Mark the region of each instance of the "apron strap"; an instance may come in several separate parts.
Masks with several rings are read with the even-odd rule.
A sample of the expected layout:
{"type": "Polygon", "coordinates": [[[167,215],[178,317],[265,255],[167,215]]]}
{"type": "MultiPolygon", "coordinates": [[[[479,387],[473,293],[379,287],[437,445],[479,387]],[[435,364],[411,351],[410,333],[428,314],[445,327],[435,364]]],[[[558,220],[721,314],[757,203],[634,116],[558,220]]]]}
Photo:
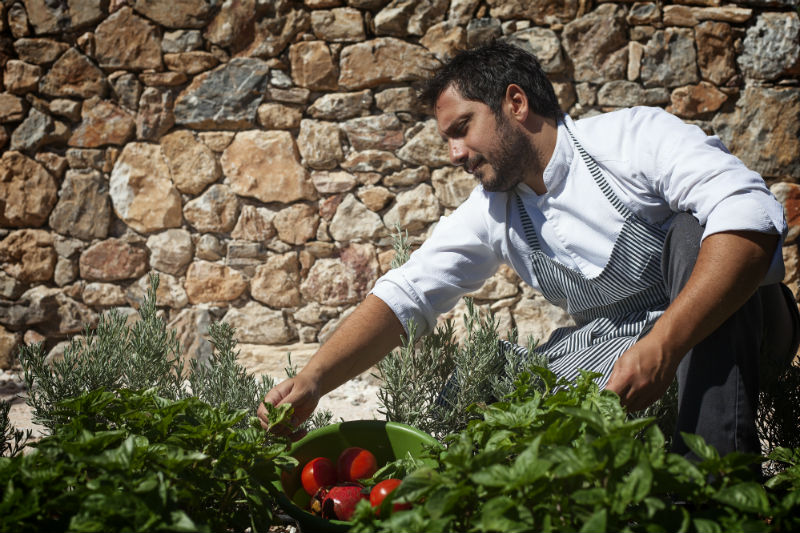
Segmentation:
{"type": "Polygon", "coordinates": [[[612,205],[623,218],[628,219],[632,214],[630,210],[624,205],[614,193],[604,176],[604,173],[597,163],[586,151],[579,142],[566,124],[564,123],[565,128],[591,174],[597,184],[604,195],[612,205]]]}
{"type": "Polygon", "coordinates": [[[541,247],[532,220],[528,214],[520,195],[515,192],[514,195],[519,213],[526,240],[532,251],[541,251],[541,247]]]}
{"type": "MultiPolygon", "coordinates": [[[[628,219],[632,216],[632,212],[624,205],[614,193],[607,181],[602,170],[597,163],[582,146],[566,124],[564,123],[565,130],[566,129],[573,144],[578,151],[584,163],[603,194],[610,203],[624,219],[628,219]]],[[[532,250],[537,251],[542,250],[539,241],[531,219],[528,214],[521,197],[515,193],[516,202],[520,214],[523,230],[527,241],[532,250]]]]}

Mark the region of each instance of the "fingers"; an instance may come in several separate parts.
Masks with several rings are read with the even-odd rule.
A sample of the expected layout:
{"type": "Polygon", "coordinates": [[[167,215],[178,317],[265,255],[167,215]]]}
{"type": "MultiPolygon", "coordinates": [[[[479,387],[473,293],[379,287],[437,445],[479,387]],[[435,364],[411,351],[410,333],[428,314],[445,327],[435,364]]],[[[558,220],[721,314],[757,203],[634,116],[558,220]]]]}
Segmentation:
{"type": "Polygon", "coordinates": [[[632,348],[621,355],[614,365],[609,379],[606,388],[616,393],[620,398],[620,403],[628,411],[635,411],[643,408],[651,403],[652,389],[655,384],[652,380],[651,369],[643,364],[649,361],[642,359],[640,345],[635,344],[632,348]]]}
{"type": "Polygon", "coordinates": [[[662,369],[648,367],[644,368],[640,365],[633,365],[621,358],[615,366],[605,388],[618,394],[621,404],[630,412],[642,410],[656,402],[667,390],[674,377],[674,373],[666,372],[662,369]]]}
{"type": "Polygon", "coordinates": [[[292,425],[288,426],[286,424],[270,425],[269,420],[269,414],[266,407],[263,404],[258,407],[258,418],[261,426],[264,430],[278,435],[287,436],[291,436],[292,431],[292,427],[296,427],[295,417],[293,415],[290,424],[292,425]]]}
{"type": "Polygon", "coordinates": [[[622,398],[623,396],[623,389],[626,388],[623,381],[619,378],[619,373],[616,366],[614,368],[605,387],[608,390],[614,392],[622,398]]]}
{"type": "Polygon", "coordinates": [[[620,368],[616,365],[606,385],[606,389],[613,391],[619,396],[621,405],[629,412],[639,410],[652,403],[650,391],[652,384],[646,383],[642,383],[638,376],[629,372],[627,368],[620,368]]]}
{"type": "Polygon", "coordinates": [[[628,403],[632,385],[630,381],[630,375],[623,371],[624,361],[619,359],[612,370],[610,377],[605,387],[606,389],[616,393],[621,398],[619,399],[624,408],[628,403]]]}
{"type": "Polygon", "coordinates": [[[287,396],[291,393],[293,386],[293,380],[289,379],[280,383],[271,389],[266,395],[264,401],[276,406],[283,402],[287,396]]]}
{"type": "MultiPolygon", "coordinates": [[[[272,388],[266,395],[263,402],[276,406],[284,402],[290,394],[292,386],[291,380],[287,380],[272,388]]],[[[282,428],[271,428],[269,422],[267,408],[262,404],[258,406],[257,415],[262,428],[268,431],[275,430],[276,433],[289,433],[282,428]]]]}
{"type": "MultiPolygon", "coordinates": [[[[292,378],[277,385],[266,394],[264,401],[275,406],[287,403],[291,404],[295,410],[291,420],[291,426],[295,428],[307,419],[316,407],[318,401],[318,397],[313,386],[311,388],[300,379],[292,378]]],[[[291,434],[291,428],[284,426],[270,427],[266,406],[260,405],[258,411],[258,417],[262,428],[277,434],[288,435],[294,438],[300,438],[297,433],[291,434]]]]}
{"type": "Polygon", "coordinates": [[[651,384],[637,382],[633,376],[622,377],[619,373],[615,379],[610,379],[606,388],[614,392],[619,396],[621,405],[629,412],[639,410],[652,403],[650,391],[651,384]]]}
{"type": "Polygon", "coordinates": [[[619,395],[622,406],[629,412],[639,411],[651,405],[662,396],[666,389],[662,387],[660,383],[637,383],[625,382],[619,386],[620,390],[613,390],[619,395]]]}

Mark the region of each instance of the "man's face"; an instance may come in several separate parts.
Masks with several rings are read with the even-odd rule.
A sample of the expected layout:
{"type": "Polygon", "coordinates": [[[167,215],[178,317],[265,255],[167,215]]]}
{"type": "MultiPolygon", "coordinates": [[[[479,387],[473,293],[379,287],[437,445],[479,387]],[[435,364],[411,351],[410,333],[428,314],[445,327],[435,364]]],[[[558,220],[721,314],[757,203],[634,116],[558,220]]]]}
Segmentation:
{"type": "Polygon", "coordinates": [[[480,182],[487,192],[503,192],[511,189],[524,179],[526,170],[530,170],[531,148],[525,136],[513,127],[509,119],[505,117],[496,117],[489,107],[481,102],[466,99],[451,85],[441,94],[436,103],[435,112],[440,133],[448,143],[451,162],[457,166],[462,166],[480,182]]]}

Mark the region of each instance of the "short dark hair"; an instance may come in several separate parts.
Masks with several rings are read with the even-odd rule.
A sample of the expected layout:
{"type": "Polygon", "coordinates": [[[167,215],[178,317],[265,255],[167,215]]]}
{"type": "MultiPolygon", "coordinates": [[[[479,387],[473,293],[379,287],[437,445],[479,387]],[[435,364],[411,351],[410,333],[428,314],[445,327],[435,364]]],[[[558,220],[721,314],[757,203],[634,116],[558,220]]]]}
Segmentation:
{"type": "Polygon", "coordinates": [[[527,96],[531,110],[541,116],[558,120],[562,115],[553,87],[543,71],[537,58],[532,54],[516,46],[500,41],[496,41],[489,44],[459,53],[435,73],[424,85],[420,94],[421,101],[432,109],[439,96],[452,84],[464,98],[485,103],[497,117],[501,115],[501,105],[510,84],[517,84],[522,88],[527,96]]]}

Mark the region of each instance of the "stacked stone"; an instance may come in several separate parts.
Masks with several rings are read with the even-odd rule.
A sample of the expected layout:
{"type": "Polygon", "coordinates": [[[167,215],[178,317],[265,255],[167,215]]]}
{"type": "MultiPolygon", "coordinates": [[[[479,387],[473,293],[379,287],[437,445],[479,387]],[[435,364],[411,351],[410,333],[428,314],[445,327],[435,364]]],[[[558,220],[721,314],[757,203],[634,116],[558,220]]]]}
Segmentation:
{"type": "MultiPolygon", "coordinates": [[[[749,166],[762,174],[785,204],[792,231],[784,249],[788,280],[797,290],[797,233],[800,226],[800,104],[797,0],[751,0],[723,4],[718,0],[683,0],[677,3],[494,0],[73,0],[9,0],[0,6],[0,149],[0,358],[0,368],[7,368],[18,343],[45,340],[49,349],[114,307],[131,316],[142,299],[150,272],[161,275],[157,301],[191,356],[207,356],[210,347],[203,337],[211,320],[225,320],[237,328],[239,342],[275,346],[322,341],[391,265],[391,234],[398,225],[419,245],[440,217],[456,207],[474,186],[469,176],[448,166],[447,152],[431,119],[415,100],[415,86],[458,50],[502,37],[535,53],[554,83],[562,108],[577,118],[632,105],[658,105],[718,136],[749,166]]],[[[497,314],[503,329],[516,325],[523,335],[541,337],[567,318],[521,284],[511,271],[503,267],[474,297],[497,314]]]]}

